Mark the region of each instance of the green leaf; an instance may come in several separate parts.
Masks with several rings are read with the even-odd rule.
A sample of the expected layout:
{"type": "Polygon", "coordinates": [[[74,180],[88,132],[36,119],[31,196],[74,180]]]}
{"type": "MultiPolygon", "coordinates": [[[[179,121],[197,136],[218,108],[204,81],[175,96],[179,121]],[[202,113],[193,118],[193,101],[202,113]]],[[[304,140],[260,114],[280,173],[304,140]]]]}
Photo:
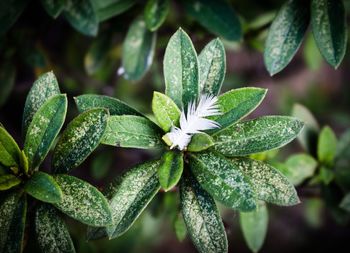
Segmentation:
{"type": "Polygon", "coordinates": [[[169,132],[172,126],[178,126],[181,112],[175,103],[167,96],[163,94],[158,92],[154,92],[153,94],[152,105],[152,110],[160,126],[165,132],[169,132]]]}
{"type": "Polygon", "coordinates": [[[303,49],[303,57],[308,69],[315,71],[320,69],[322,65],[323,61],[322,56],[320,53],[312,34],[308,34],[305,40],[305,45],[303,49]]]}
{"type": "Polygon", "coordinates": [[[56,182],[53,177],[46,173],[42,172],[36,172],[26,183],[24,188],[27,193],[33,197],[44,202],[51,203],[57,203],[62,201],[63,195],[61,190],[59,186],[56,182]]]}
{"type": "Polygon", "coordinates": [[[182,213],[179,213],[175,218],[173,224],[174,229],[177,239],[181,242],[186,238],[187,232],[186,225],[183,218],[182,213]]]}
{"type": "Polygon", "coordinates": [[[162,25],[166,18],[169,12],[170,6],[170,0],[148,0],[144,10],[144,17],[146,24],[147,28],[151,31],[155,31],[162,25]]]}
{"type": "Polygon", "coordinates": [[[234,89],[223,94],[218,98],[218,103],[220,107],[221,115],[213,119],[220,124],[221,128],[210,132],[220,131],[218,130],[223,129],[237,122],[249,114],[261,103],[265,96],[267,91],[266,89],[256,88],[241,88],[237,89],[234,89]]]}
{"type": "Polygon", "coordinates": [[[265,151],[281,147],[292,141],[298,134],[303,127],[303,123],[295,118],[286,116],[266,116],[244,122],[238,123],[216,133],[213,136],[215,144],[214,148],[218,151],[226,156],[242,156],[265,151]]]}
{"type": "Polygon", "coordinates": [[[204,27],[214,34],[222,37],[227,40],[233,41],[237,41],[241,40],[242,36],[242,32],[241,25],[239,19],[237,15],[228,2],[224,0],[204,0],[200,1],[192,0],[186,0],[182,1],[185,6],[186,11],[204,27]]]}
{"type": "Polygon", "coordinates": [[[0,65],[0,78],[1,86],[0,103],[0,107],[5,104],[10,94],[13,89],[15,83],[16,73],[16,68],[13,62],[4,60],[1,61],[5,61],[0,65]]]}
{"type": "Polygon", "coordinates": [[[59,95],[60,92],[57,80],[53,72],[52,71],[44,74],[40,76],[34,83],[31,89],[28,93],[23,114],[22,128],[22,132],[23,136],[25,136],[28,128],[35,114],[40,107],[51,97],[55,95],[59,95]]]}
{"type": "Polygon", "coordinates": [[[23,251],[23,246],[24,232],[26,220],[27,204],[26,196],[18,193],[13,193],[8,195],[1,205],[0,212],[0,252],[13,253],[19,253],[23,251]]]}
{"type": "Polygon", "coordinates": [[[106,226],[112,224],[112,216],[110,208],[106,199],[101,192],[98,191],[95,187],[84,181],[75,177],[63,174],[53,176],[60,187],[62,191],[63,195],[62,201],[54,204],[59,210],[71,217],[85,224],[92,226],[106,226]]]}
{"type": "Polygon", "coordinates": [[[190,155],[190,166],[191,170],[198,181],[205,190],[217,200],[229,207],[244,211],[250,211],[255,209],[256,205],[252,186],[249,181],[239,169],[233,166],[233,164],[222,156],[218,154],[207,152],[209,153],[199,153],[190,155]]]}
{"type": "Polygon", "coordinates": [[[184,165],[183,161],[184,157],[182,152],[172,151],[168,151],[163,154],[161,161],[161,163],[158,170],[158,175],[160,184],[165,191],[167,191],[171,189],[175,186],[176,186],[180,179],[182,174],[184,165]]]}
{"type": "Polygon", "coordinates": [[[53,153],[53,167],[57,173],[67,172],[81,164],[95,149],[99,145],[105,131],[109,114],[107,110],[98,108],[85,111],[70,122],[60,138],[53,153]]]}
{"type": "Polygon", "coordinates": [[[74,98],[76,104],[78,108],[79,112],[82,112],[99,107],[100,108],[105,108],[109,110],[110,115],[133,115],[142,116],[142,114],[135,109],[129,106],[123,102],[115,98],[113,98],[108,96],[89,94],[85,94],[87,95],[81,95],[77,97],[74,98]]]}
{"type": "Polygon", "coordinates": [[[122,53],[122,67],[124,72],[123,76],[127,79],[132,80],[138,80],[142,78],[152,64],[154,55],[156,39],[156,33],[153,33],[147,29],[145,22],[142,18],[139,17],[131,23],[123,44],[122,53]]]}
{"type": "Polygon", "coordinates": [[[59,213],[53,207],[49,205],[40,205],[37,209],[35,215],[35,230],[39,246],[42,252],[53,253],[59,252],[70,253],[75,253],[75,251],[73,243],[67,228],[63,221],[60,217],[59,213]]]}
{"type": "Polygon", "coordinates": [[[272,24],[269,31],[265,46],[264,57],[265,64],[270,74],[273,75],[279,72],[286,67],[296,53],[301,44],[309,23],[309,6],[304,1],[298,0],[290,0],[285,3],[277,15],[272,24]]]}
{"type": "Polygon", "coordinates": [[[324,183],[325,185],[329,185],[333,180],[335,176],[333,171],[329,168],[322,166],[321,168],[320,166],[319,173],[319,177],[320,181],[324,183]]]}
{"type": "Polygon", "coordinates": [[[97,14],[99,21],[103,21],[118,15],[124,12],[134,5],[137,1],[138,0],[90,0],[92,3],[97,14]]]}
{"type": "Polygon", "coordinates": [[[200,88],[199,89],[201,93],[207,94],[218,95],[225,77],[226,69],[226,59],[225,50],[223,45],[220,39],[215,39],[206,45],[199,55],[198,57],[200,76],[199,84],[200,88]]]}
{"type": "Polygon", "coordinates": [[[98,28],[99,22],[97,15],[92,4],[90,0],[66,0],[66,6],[64,11],[64,15],[67,20],[71,25],[73,27],[78,31],[86,35],[91,36],[96,36],[98,32],[98,28]]]}
{"type": "Polygon", "coordinates": [[[4,175],[0,175],[0,191],[7,190],[21,183],[21,180],[15,176],[11,174],[6,174],[4,175]]]}
{"type": "Polygon", "coordinates": [[[191,40],[189,36],[180,28],[170,39],[166,48],[164,59],[163,69],[166,88],[165,92],[176,104],[181,110],[184,106],[186,108],[188,103],[195,100],[199,93],[199,72],[197,55],[191,40]]]}
{"type": "Polygon", "coordinates": [[[0,127],[0,163],[6,167],[19,167],[20,163],[21,152],[17,144],[10,134],[6,131],[6,129],[1,126],[0,127]]]}
{"type": "Polygon", "coordinates": [[[65,1],[67,0],[41,0],[41,2],[44,8],[48,14],[54,18],[57,18],[61,13],[64,10],[65,6],[65,1]]]}
{"type": "Polygon", "coordinates": [[[27,132],[24,146],[24,150],[25,154],[28,159],[30,168],[36,170],[40,165],[47,155],[51,148],[64,122],[66,116],[67,108],[67,99],[66,95],[56,95],[47,100],[39,109],[35,114],[28,128],[27,132]]]}
{"type": "Polygon", "coordinates": [[[320,162],[327,166],[332,166],[334,163],[334,159],[336,155],[337,145],[337,139],[333,131],[330,127],[326,126],[321,130],[318,141],[317,155],[320,162]]]}
{"type": "Polygon", "coordinates": [[[294,187],[285,176],[283,176],[280,172],[269,165],[265,163],[247,158],[236,158],[231,160],[232,166],[235,168],[239,168],[246,177],[250,179],[256,198],[264,201],[278,205],[284,206],[288,206],[295,205],[300,203],[297,193],[294,187]]]}
{"type": "Polygon", "coordinates": [[[184,220],[191,239],[199,252],[204,253],[211,252],[224,253],[228,250],[226,233],[218,210],[214,200],[198,183],[191,174],[182,178],[180,186],[181,207],[184,220]]]}
{"type": "Polygon", "coordinates": [[[160,148],[164,146],[161,140],[160,130],[157,125],[156,125],[148,119],[143,117],[130,115],[124,115],[122,116],[113,116],[109,117],[107,126],[106,131],[102,139],[101,143],[109,145],[124,147],[129,148],[139,148],[143,149],[156,148],[160,148]]]}
{"type": "Polygon", "coordinates": [[[6,1],[1,1],[0,4],[0,35],[2,35],[6,33],[16,21],[19,17],[25,8],[29,1],[30,0],[8,0],[6,1]]]}
{"type": "Polygon", "coordinates": [[[198,152],[203,151],[214,145],[213,139],[207,134],[203,133],[197,133],[199,134],[194,134],[187,148],[187,151],[194,152],[198,152]]]}
{"type": "Polygon", "coordinates": [[[347,211],[348,212],[350,212],[350,193],[349,193],[345,195],[340,204],[340,208],[341,208],[347,211]]]}
{"type": "Polygon", "coordinates": [[[339,66],[344,57],[346,49],[347,43],[347,35],[346,12],[344,6],[343,0],[312,0],[311,5],[311,17],[312,31],[317,45],[321,53],[326,60],[331,65],[335,68],[339,66]]]}
{"type": "Polygon", "coordinates": [[[240,225],[246,242],[249,248],[253,252],[258,252],[261,248],[264,242],[266,236],[268,225],[268,212],[265,202],[260,202],[255,211],[249,212],[240,212],[240,225]]]}

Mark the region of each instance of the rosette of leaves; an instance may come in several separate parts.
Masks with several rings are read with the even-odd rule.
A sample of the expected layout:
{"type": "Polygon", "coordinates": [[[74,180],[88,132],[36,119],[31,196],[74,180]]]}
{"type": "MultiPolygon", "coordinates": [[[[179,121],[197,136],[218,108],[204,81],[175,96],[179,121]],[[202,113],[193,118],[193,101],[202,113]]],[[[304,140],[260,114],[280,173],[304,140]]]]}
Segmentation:
{"type": "Polygon", "coordinates": [[[107,125],[108,111],[103,108],[97,108],[84,112],[71,121],[61,135],[55,146],[56,139],[64,123],[67,110],[67,99],[65,94],[61,94],[56,78],[51,71],[40,76],[34,83],[27,97],[23,117],[23,135],[25,139],[22,151],[3,125],[0,125],[0,192],[3,197],[0,209],[0,252],[23,252],[26,226],[30,217],[34,215],[35,235],[42,252],[75,252],[74,246],[64,222],[61,216],[61,212],[85,224],[92,226],[107,226],[113,221],[107,199],[94,187],[88,183],[67,173],[82,163],[86,158],[99,144],[107,125]],[[51,174],[43,171],[43,163],[51,148],[54,148],[52,159],[51,174]]]}
{"type": "Polygon", "coordinates": [[[240,121],[258,106],[266,94],[266,89],[250,88],[235,89],[218,96],[218,105],[222,114],[212,117],[221,127],[193,135],[186,149],[180,150],[176,148],[172,149],[161,139],[175,126],[179,127],[180,110],[184,110],[191,101],[196,101],[201,94],[217,96],[224,80],[226,64],[224,47],[219,39],[212,40],[198,56],[189,36],[180,28],[171,38],[167,46],[164,59],[164,75],[166,88],[165,95],[155,91],[152,102],[152,108],[155,118],[154,122],[118,99],[97,95],[83,95],[76,98],[77,106],[81,112],[97,107],[107,108],[111,114],[101,143],[126,148],[159,149],[164,153],[159,160],[150,161],[136,166],[117,179],[106,190],[106,195],[109,200],[113,217],[113,225],[95,229],[89,229],[88,238],[95,239],[106,236],[112,239],[125,233],[161,188],[165,191],[179,188],[182,214],[191,239],[199,252],[227,252],[227,242],[225,230],[215,200],[233,209],[244,212],[255,211],[260,200],[283,206],[295,205],[300,202],[294,187],[282,174],[269,165],[246,157],[251,154],[281,147],[294,139],[302,128],[304,124],[296,118],[285,116],[268,116],[246,121],[240,121]]]}

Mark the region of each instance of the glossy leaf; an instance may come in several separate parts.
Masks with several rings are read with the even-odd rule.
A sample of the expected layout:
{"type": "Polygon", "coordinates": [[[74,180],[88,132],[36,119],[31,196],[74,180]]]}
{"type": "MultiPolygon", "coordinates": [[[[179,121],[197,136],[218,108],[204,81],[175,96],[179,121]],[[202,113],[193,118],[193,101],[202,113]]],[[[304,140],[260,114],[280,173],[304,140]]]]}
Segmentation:
{"type": "Polygon", "coordinates": [[[65,6],[65,0],[41,0],[41,2],[44,8],[48,14],[54,18],[57,18],[61,13],[64,10],[65,6]]]}
{"type": "Polygon", "coordinates": [[[161,139],[160,130],[157,125],[156,125],[148,119],[143,117],[130,115],[125,115],[121,116],[113,116],[109,117],[107,126],[106,131],[101,141],[101,143],[109,145],[124,147],[129,148],[139,148],[143,149],[156,148],[161,148],[163,145],[161,139]]]}
{"type": "Polygon", "coordinates": [[[163,69],[166,87],[165,94],[173,100],[180,109],[187,106],[188,103],[195,100],[199,93],[199,71],[197,55],[191,40],[189,36],[180,28],[170,39],[166,48],[164,59],[163,69]]]}
{"type": "Polygon", "coordinates": [[[231,160],[232,166],[239,169],[246,177],[250,179],[253,189],[255,193],[255,197],[261,200],[278,205],[285,206],[289,206],[294,205],[300,203],[297,193],[294,187],[285,176],[284,176],[278,171],[269,165],[260,161],[254,160],[247,158],[236,158],[231,160]]]}
{"type": "MultiPolygon", "coordinates": [[[[16,68],[13,63],[14,62],[8,61],[6,61],[2,60],[3,62],[0,66],[0,78],[1,86],[0,103],[0,107],[5,104],[9,96],[13,89],[15,83],[16,73],[16,68]]],[[[1,16],[0,19],[1,21],[1,16]]]]}
{"type": "Polygon", "coordinates": [[[298,134],[303,127],[303,123],[295,118],[284,116],[265,116],[252,120],[236,124],[214,134],[213,137],[215,143],[214,148],[218,151],[226,156],[242,156],[265,151],[281,147],[292,141],[298,134]]]}
{"type": "Polygon", "coordinates": [[[173,188],[179,181],[181,177],[183,171],[184,165],[183,158],[184,160],[183,154],[182,152],[172,151],[168,151],[163,154],[161,161],[161,163],[158,169],[158,175],[160,184],[165,191],[167,191],[173,188]]]}
{"type": "Polygon", "coordinates": [[[32,169],[38,169],[39,166],[45,158],[50,150],[64,122],[66,116],[67,108],[67,99],[66,95],[56,95],[47,100],[39,109],[35,114],[28,128],[27,132],[24,146],[24,150],[25,154],[28,159],[29,163],[29,167],[32,169]]]}
{"type": "Polygon", "coordinates": [[[59,96],[60,92],[57,80],[53,72],[47,72],[39,77],[33,84],[33,85],[27,96],[27,97],[23,114],[22,128],[22,132],[23,136],[25,136],[28,128],[35,114],[40,107],[51,97],[58,94],[59,96]]]}
{"type": "Polygon", "coordinates": [[[257,207],[255,211],[249,212],[240,212],[240,225],[246,242],[249,248],[253,252],[258,252],[261,248],[264,242],[266,236],[268,225],[268,211],[266,207],[265,203],[261,202],[257,207]]]}
{"type": "Polygon", "coordinates": [[[25,8],[29,1],[27,0],[8,0],[6,1],[1,1],[0,4],[0,35],[2,35],[6,33],[16,21],[19,17],[25,8]]]}
{"type": "Polygon", "coordinates": [[[309,7],[303,0],[290,0],[285,3],[277,15],[270,27],[265,46],[264,57],[265,64],[271,76],[283,70],[292,59],[300,46],[309,23],[309,7]]]}
{"type": "Polygon", "coordinates": [[[163,94],[158,92],[154,92],[153,94],[152,105],[152,110],[160,126],[165,132],[169,132],[172,126],[178,126],[179,124],[179,120],[181,112],[175,103],[167,96],[163,94]]]}
{"type": "Polygon", "coordinates": [[[156,31],[162,24],[165,20],[168,14],[170,7],[170,0],[148,0],[144,10],[144,17],[146,24],[147,28],[151,31],[156,31]]]}
{"type": "Polygon", "coordinates": [[[199,184],[192,175],[188,175],[181,180],[180,188],[181,206],[183,217],[189,234],[194,244],[199,252],[204,253],[212,252],[219,253],[226,253],[228,249],[226,233],[218,210],[214,200],[199,184]]]}
{"type": "Polygon", "coordinates": [[[124,72],[124,78],[132,80],[138,80],[142,78],[147,71],[151,65],[153,61],[156,39],[156,34],[149,31],[146,26],[145,22],[142,18],[138,18],[132,22],[130,26],[124,41],[122,51],[122,68],[124,72]]]}
{"type": "Polygon", "coordinates": [[[184,0],[183,3],[188,13],[193,17],[204,27],[214,34],[222,37],[227,40],[234,41],[239,41],[242,36],[242,32],[240,23],[239,19],[237,15],[228,2],[224,0],[204,0],[200,1],[192,0],[184,0]]]}
{"type": "Polygon", "coordinates": [[[311,5],[311,17],[312,31],[317,45],[321,53],[326,60],[331,65],[335,68],[339,66],[344,57],[346,49],[347,43],[347,33],[346,14],[343,1],[341,0],[312,0],[311,5]]]}
{"type": "Polygon", "coordinates": [[[334,159],[336,155],[337,147],[337,139],[334,132],[333,131],[330,127],[326,126],[321,130],[318,141],[318,147],[317,152],[318,158],[320,162],[326,165],[332,166],[334,162],[334,159]]]}
{"type": "Polygon", "coordinates": [[[101,192],[100,192],[93,186],[82,180],[75,177],[63,174],[59,174],[54,176],[54,178],[61,189],[63,194],[62,201],[54,204],[59,210],[71,217],[85,224],[92,226],[106,226],[112,224],[112,217],[110,208],[106,199],[101,192]]]}
{"type": "Polygon", "coordinates": [[[225,77],[226,69],[226,58],[225,51],[224,47],[222,43],[219,39],[215,39],[206,45],[199,55],[198,57],[200,76],[199,84],[200,88],[199,89],[201,93],[207,94],[218,95],[225,77]]]}
{"type": "Polygon", "coordinates": [[[39,246],[42,252],[53,253],[59,252],[70,253],[75,253],[75,251],[73,243],[67,228],[59,214],[55,208],[49,205],[40,205],[37,209],[35,215],[35,230],[39,246]]]}
{"type": "Polygon", "coordinates": [[[97,14],[99,21],[103,21],[118,15],[124,12],[134,5],[137,1],[138,0],[90,0],[92,3],[97,14]]]}
{"type": "Polygon", "coordinates": [[[0,127],[0,163],[6,167],[19,167],[20,163],[21,152],[17,144],[10,134],[1,126],[0,127]]]}
{"type": "Polygon", "coordinates": [[[89,110],[79,115],[70,122],[60,138],[53,153],[53,166],[56,172],[62,173],[63,172],[67,172],[81,164],[95,149],[99,145],[105,131],[107,123],[108,114],[107,110],[99,108],[89,110]]]}
{"type": "Polygon", "coordinates": [[[238,168],[233,166],[233,164],[222,156],[214,153],[198,153],[190,155],[190,166],[191,170],[198,181],[205,190],[217,200],[229,207],[244,211],[254,210],[256,208],[253,187],[250,182],[238,168]]]}
{"type": "Polygon", "coordinates": [[[187,148],[187,151],[194,152],[198,152],[203,151],[209,148],[214,145],[213,139],[207,134],[203,133],[197,133],[199,134],[194,134],[187,148]]]}
{"type": "Polygon", "coordinates": [[[0,191],[8,190],[9,189],[21,183],[21,180],[15,176],[11,174],[6,174],[4,175],[0,175],[0,191]]]}
{"type": "Polygon", "coordinates": [[[26,183],[24,188],[27,193],[33,197],[44,202],[53,203],[57,203],[62,201],[63,195],[63,194],[59,186],[56,182],[53,177],[46,173],[42,172],[36,172],[26,183]]]}

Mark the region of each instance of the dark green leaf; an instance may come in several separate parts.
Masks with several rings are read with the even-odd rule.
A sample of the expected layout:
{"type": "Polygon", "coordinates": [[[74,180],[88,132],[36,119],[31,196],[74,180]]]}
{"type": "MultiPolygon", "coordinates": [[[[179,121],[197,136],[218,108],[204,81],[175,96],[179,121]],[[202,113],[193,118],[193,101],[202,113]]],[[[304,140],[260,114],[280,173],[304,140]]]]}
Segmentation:
{"type": "Polygon", "coordinates": [[[109,114],[106,109],[96,108],[84,112],[75,118],[70,122],[60,138],[53,155],[53,166],[56,172],[62,173],[63,172],[67,172],[81,164],[95,149],[99,145],[105,131],[109,114]]]}
{"type": "Polygon", "coordinates": [[[10,27],[14,24],[21,14],[25,8],[29,0],[8,0],[4,1],[0,1],[0,35],[2,35],[6,33],[10,27]]]}
{"type": "Polygon", "coordinates": [[[350,193],[349,193],[345,195],[340,204],[340,207],[348,212],[350,212],[350,193]]]}
{"type": "Polygon", "coordinates": [[[330,166],[334,165],[334,159],[336,155],[337,147],[337,139],[333,131],[330,127],[326,126],[321,131],[319,136],[317,153],[319,161],[325,165],[330,166]]]}
{"type": "Polygon", "coordinates": [[[298,134],[303,127],[303,123],[295,118],[286,116],[265,116],[252,120],[236,124],[214,134],[213,136],[215,144],[214,148],[218,151],[226,156],[242,156],[265,151],[281,147],[292,141],[298,134]]]}
{"type": "Polygon", "coordinates": [[[7,190],[21,183],[21,180],[15,176],[11,174],[6,174],[4,175],[0,175],[0,191],[7,190]]]}
{"type": "Polygon", "coordinates": [[[91,0],[92,3],[97,14],[99,21],[103,21],[118,15],[124,12],[134,5],[137,1],[138,0],[91,0]]]}
{"type": "Polygon", "coordinates": [[[108,150],[102,149],[104,150],[99,153],[94,155],[91,163],[90,170],[92,177],[97,180],[102,179],[107,175],[110,168],[112,167],[114,159],[114,152],[108,152],[108,150]]]}
{"type": "Polygon", "coordinates": [[[10,61],[6,61],[0,65],[0,78],[1,86],[0,103],[0,107],[5,104],[13,88],[15,82],[16,74],[16,69],[14,64],[10,61]]]}
{"type": "Polygon", "coordinates": [[[152,31],[154,31],[158,29],[162,24],[165,20],[168,14],[170,7],[170,0],[148,0],[144,10],[144,17],[146,24],[147,28],[152,31]]]}
{"type": "Polygon", "coordinates": [[[214,200],[198,183],[191,174],[184,176],[181,182],[180,187],[181,207],[183,216],[187,229],[192,240],[198,251],[202,253],[214,252],[217,253],[227,253],[227,239],[225,230],[218,210],[214,200]]]}
{"type": "Polygon", "coordinates": [[[205,150],[214,145],[213,139],[207,134],[203,133],[197,133],[199,134],[194,134],[187,148],[188,151],[193,152],[199,152],[205,150]]]}
{"type": "Polygon", "coordinates": [[[286,2],[277,15],[272,24],[269,31],[267,40],[266,40],[264,56],[265,64],[270,74],[273,75],[279,72],[287,66],[289,62],[290,62],[300,46],[309,23],[309,7],[303,0],[291,0],[286,2]]]}
{"type": "Polygon", "coordinates": [[[61,13],[64,10],[65,6],[65,1],[67,0],[41,0],[41,2],[44,8],[48,14],[54,18],[57,18],[61,13]]]}
{"type": "Polygon", "coordinates": [[[165,191],[167,191],[174,187],[179,181],[181,177],[183,170],[184,165],[183,161],[184,157],[182,152],[172,151],[168,151],[163,154],[161,161],[161,163],[158,170],[158,175],[160,184],[165,191]]]}
{"type": "Polygon", "coordinates": [[[238,167],[234,167],[232,163],[220,155],[212,153],[197,153],[196,155],[192,154],[190,157],[190,166],[191,170],[202,187],[212,195],[216,199],[226,205],[226,206],[244,211],[249,211],[254,210],[256,206],[254,193],[253,191],[253,187],[250,182],[239,169],[238,167]]]}
{"type": "Polygon", "coordinates": [[[166,48],[163,67],[166,89],[165,93],[175,102],[180,109],[187,106],[188,103],[195,100],[199,93],[199,76],[198,61],[196,52],[189,36],[180,28],[170,39],[166,48]]]}
{"type": "Polygon", "coordinates": [[[0,163],[6,167],[16,167],[18,168],[21,163],[20,162],[21,152],[17,144],[10,134],[4,128],[0,126],[0,163]]]}
{"type": "Polygon", "coordinates": [[[93,186],[82,180],[72,176],[61,174],[53,176],[60,187],[63,193],[63,197],[61,202],[54,204],[57,208],[69,216],[85,224],[92,226],[106,226],[112,224],[112,216],[110,208],[106,199],[101,192],[100,192],[93,186]]]}

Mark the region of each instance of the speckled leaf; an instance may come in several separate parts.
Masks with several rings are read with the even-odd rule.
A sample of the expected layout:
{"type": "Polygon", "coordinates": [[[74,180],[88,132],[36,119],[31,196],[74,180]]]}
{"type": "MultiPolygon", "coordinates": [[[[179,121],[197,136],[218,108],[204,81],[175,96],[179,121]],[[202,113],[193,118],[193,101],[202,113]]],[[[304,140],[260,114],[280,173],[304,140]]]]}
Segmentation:
{"type": "Polygon", "coordinates": [[[161,161],[152,161],[138,165],[124,174],[122,177],[117,179],[108,189],[107,194],[112,212],[113,220],[113,225],[107,227],[108,235],[110,239],[113,238],[118,237],[128,230],[160,189],[160,185],[158,180],[157,171],[161,161]]]}
{"type": "Polygon", "coordinates": [[[256,198],[264,201],[278,205],[284,206],[288,206],[295,205],[300,203],[297,193],[294,187],[285,176],[284,176],[278,171],[269,165],[263,162],[246,158],[236,158],[231,160],[232,166],[239,169],[243,173],[250,179],[256,198]]]}
{"type": "Polygon", "coordinates": [[[36,170],[45,158],[50,150],[64,122],[66,116],[67,108],[67,99],[66,95],[57,95],[48,99],[39,109],[35,114],[28,128],[24,145],[24,150],[25,154],[28,159],[30,168],[36,170]]]}
{"type": "Polygon", "coordinates": [[[173,188],[179,181],[181,177],[183,170],[184,165],[183,161],[184,157],[182,152],[172,151],[168,151],[163,154],[161,161],[161,163],[158,169],[158,173],[159,181],[162,187],[165,191],[167,191],[173,188]]]}
{"type": "Polygon", "coordinates": [[[226,156],[242,156],[265,151],[281,147],[292,141],[296,137],[303,127],[303,123],[295,118],[286,116],[266,116],[244,122],[238,123],[214,134],[213,137],[215,143],[214,148],[218,151],[226,156]]]}
{"type": "Polygon", "coordinates": [[[99,107],[100,108],[105,108],[109,110],[110,115],[133,115],[142,116],[142,114],[135,109],[129,106],[123,102],[115,98],[107,96],[101,95],[88,94],[84,95],[81,95],[77,97],[74,98],[79,111],[82,112],[99,107]]]}
{"type": "Polygon", "coordinates": [[[194,152],[199,152],[205,150],[214,145],[214,143],[212,138],[210,135],[203,133],[197,133],[199,134],[194,134],[187,148],[187,151],[194,152]]]}
{"type": "Polygon", "coordinates": [[[63,193],[62,201],[54,204],[57,208],[69,216],[85,224],[92,226],[106,226],[112,224],[112,215],[108,203],[106,199],[101,192],[100,192],[93,186],[82,180],[75,177],[63,174],[53,176],[60,187],[63,193]]]}
{"type": "Polygon", "coordinates": [[[181,208],[183,216],[187,229],[192,241],[200,253],[226,253],[228,250],[226,233],[218,210],[214,200],[198,183],[192,175],[188,174],[181,181],[180,186],[181,208]]]}
{"type": "Polygon", "coordinates": [[[17,144],[10,134],[6,131],[6,129],[1,126],[0,127],[0,163],[6,167],[19,167],[20,163],[21,152],[17,144]]]}
{"type": "Polygon", "coordinates": [[[41,0],[41,2],[44,8],[48,14],[54,18],[57,18],[61,13],[64,9],[65,5],[65,0],[41,0]]]}
{"type": "Polygon", "coordinates": [[[66,0],[65,10],[64,11],[64,15],[67,20],[71,25],[73,27],[80,32],[86,35],[92,36],[96,36],[98,31],[98,27],[99,21],[93,5],[90,0],[66,0]]]}
{"type": "Polygon", "coordinates": [[[199,153],[190,155],[190,168],[196,178],[205,190],[217,200],[229,207],[244,211],[250,211],[255,209],[256,205],[254,196],[253,187],[250,182],[238,168],[234,167],[232,163],[224,157],[218,154],[212,153],[199,153]]]}
{"type": "Polygon", "coordinates": [[[165,93],[175,102],[180,109],[187,106],[188,103],[196,99],[199,93],[199,71],[197,55],[191,40],[189,36],[180,28],[170,39],[166,48],[164,59],[163,67],[166,89],[165,93]]]}
{"type": "Polygon", "coordinates": [[[196,19],[202,26],[206,28],[211,32],[228,40],[233,41],[239,41],[242,36],[242,31],[240,22],[238,16],[228,2],[224,0],[182,0],[188,13],[196,19]]]}
{"type": "Polygon", "coordinates": [[[57,173],[67,172],[75,168],[81,164],[95,149],[99,145],[105,131],[107,124],[107,120],[109,116],[107,109],[96,108],[84,112],[75,118],[70,122],[60,138],[53,153],[53,167],[57,173]]]}
{"type": "Polygon", "coordinates": [[[142,78],[147,71],[151,65],[153,61],[156,39],[156,33],[153,33],[147,29],[145,22],[142,18],[138,18],[132,22],[123,43],[122,56],[122,66],[124,73],[124,78],[131,80],[138,80],[142,78]]]}
{"type": "Polygon", "coordinates": [[[156,31],[162,24],[165,20],[168,14],[170,7],[170,0],[148,0],[144,10],[144,17],[146,24],[147,28],[151,31],[156,31]]]}
{"type": "Polygon", "coordinates": [[[306,1],[298,0],[289,0],[283,6],[277,15],[270,27],[265,46],[264,57],[265,64],[270,74],[273,75],[279,72],[288,65],[300,46],[309,23],[309,5],[304,3],[306,1]]]}
{"type": "Polygon", "coordinates": [[[1,35],[5,34],[8,30],[14,24],[21,14],[25,8],[29,0],[8,0],[4,1],[0,1],[0,35],[1,35]]]}
{"type": "Polygon", "coordinates": [[[28,93],[23,114],[22,128],[22,132],[23,136],[25,136],[28,128],[35,114],[40,107],[52,96],[60,94],[58,83],[56,78],[52,71],[44,74],[40,76],[34,83],[31,89],[28,93]]]}
{"type": "Polygon", "coordinates": [[[344,57],[346,49],[347,41],[347,33],[346,14],[343,1],[341,0],[312,0],[311,5],[311,17],[312,31],[317,45],[321,53],[328,63],[337,69],[344,57]]]}
{"type": "Polygon", "coordinates": [[[152,110],[160,126],[165,132],[169,132],[172,126],[178,126],[181,112],[177,106],[173,101],[172,99],[167,96],[163,94],[158,92],[154,92],[153,94],[152,105],[152,110]]]}
{"type": "Polygon", "coordinates": [[[129,148],[139,148],[143,149],[156,148],[160,148],[164,145],[161,140],[161,132],[160,128],[148,119],[143,117],[130,115],[125,115],[123,116],[113,116],[109,117],[107,127],[104,135],[101,141],[101,143],[109,145],[124,147],[129,148]]]}
{"type": "Polygon", "coordinates": [[[334,165],[334,159],[336,155],[337,149],[337,139],[335,134],[331,128],[327,126],[321,130],[318,141],[318,145],[317,152],[318,160],[325,165],[330,166],[334,165]]]}
{"type": "Polygon", "coordinates": [[[90,0],[92,3],[97,14],[99,21],[103,21],[118,15],[124,12],[134,5],[137,1],[138,0],[90,0]]]}
{"type": "Polygon", "coordinates": [[[49,205],[40,205],[37,209],[35,215],[35,230],[37,238],[38,244],[42,252],[51,253],[75,253],[75,251],[73,243],[67,228],[56,209],[49,205]]]}
{"type": "Polygon", "coordinates": [[[229,91],[219,96],[218,101],[220,107],[221,115],[214,118],[216,122],[220,123],[220,128],[214,130],[209,132],[215,132],[223,129],[237,122],[249,114],[261,103],[265,96],[267,91],[266,89],[248,87],[244,88],[234,89],[229,91]]]}
{"type": "Polygon", "coordinates": [[[201,52],[198,57],[199,64],[200,78],[199,84],[200,88],[199,89],[201,93],[207,94],[218,95],[225,77],[226,69],[226,58],[225,51],[224,47],[222,43],[219,39],[215,39],[208,43],[205,47],[201,52]]]}
{"type": "Polygon", "coordinates": [[[0,212],[0,252],[13,253],[21,253],[23,250],[23,244],[25,224],[26,220],[27,204],[26,196],[24,195],[21,196],[19,193],[12,193],[8,195],[1,205],[0,212]]]}
{"type": "Polygon", "coordinates": [[[240,225],[246,242],[249,248],[253,252],[258,252],[261,248],[264,242],[266,236],[268,225],[268,212],[265,202],[260,202],[255,211],[249,212],[240,212],[240,225]]]}
{"type": "Polygon", "coordinates": [[[53,203],[57,203],[62,201],[63,194],[59,186],[56,182],[53,177],[46,173],[42,172],[36,172],[27,182],[24,187],[25,191],[30,195],[35,198],[44,202],[53,203]]]}
{"type": "Polygon", "coordinates": [[[7,190],[21,183],[21,180],[15,176],[11,174],[6,174],[4,175],[0,175],[0,191],[7,190]]]}

